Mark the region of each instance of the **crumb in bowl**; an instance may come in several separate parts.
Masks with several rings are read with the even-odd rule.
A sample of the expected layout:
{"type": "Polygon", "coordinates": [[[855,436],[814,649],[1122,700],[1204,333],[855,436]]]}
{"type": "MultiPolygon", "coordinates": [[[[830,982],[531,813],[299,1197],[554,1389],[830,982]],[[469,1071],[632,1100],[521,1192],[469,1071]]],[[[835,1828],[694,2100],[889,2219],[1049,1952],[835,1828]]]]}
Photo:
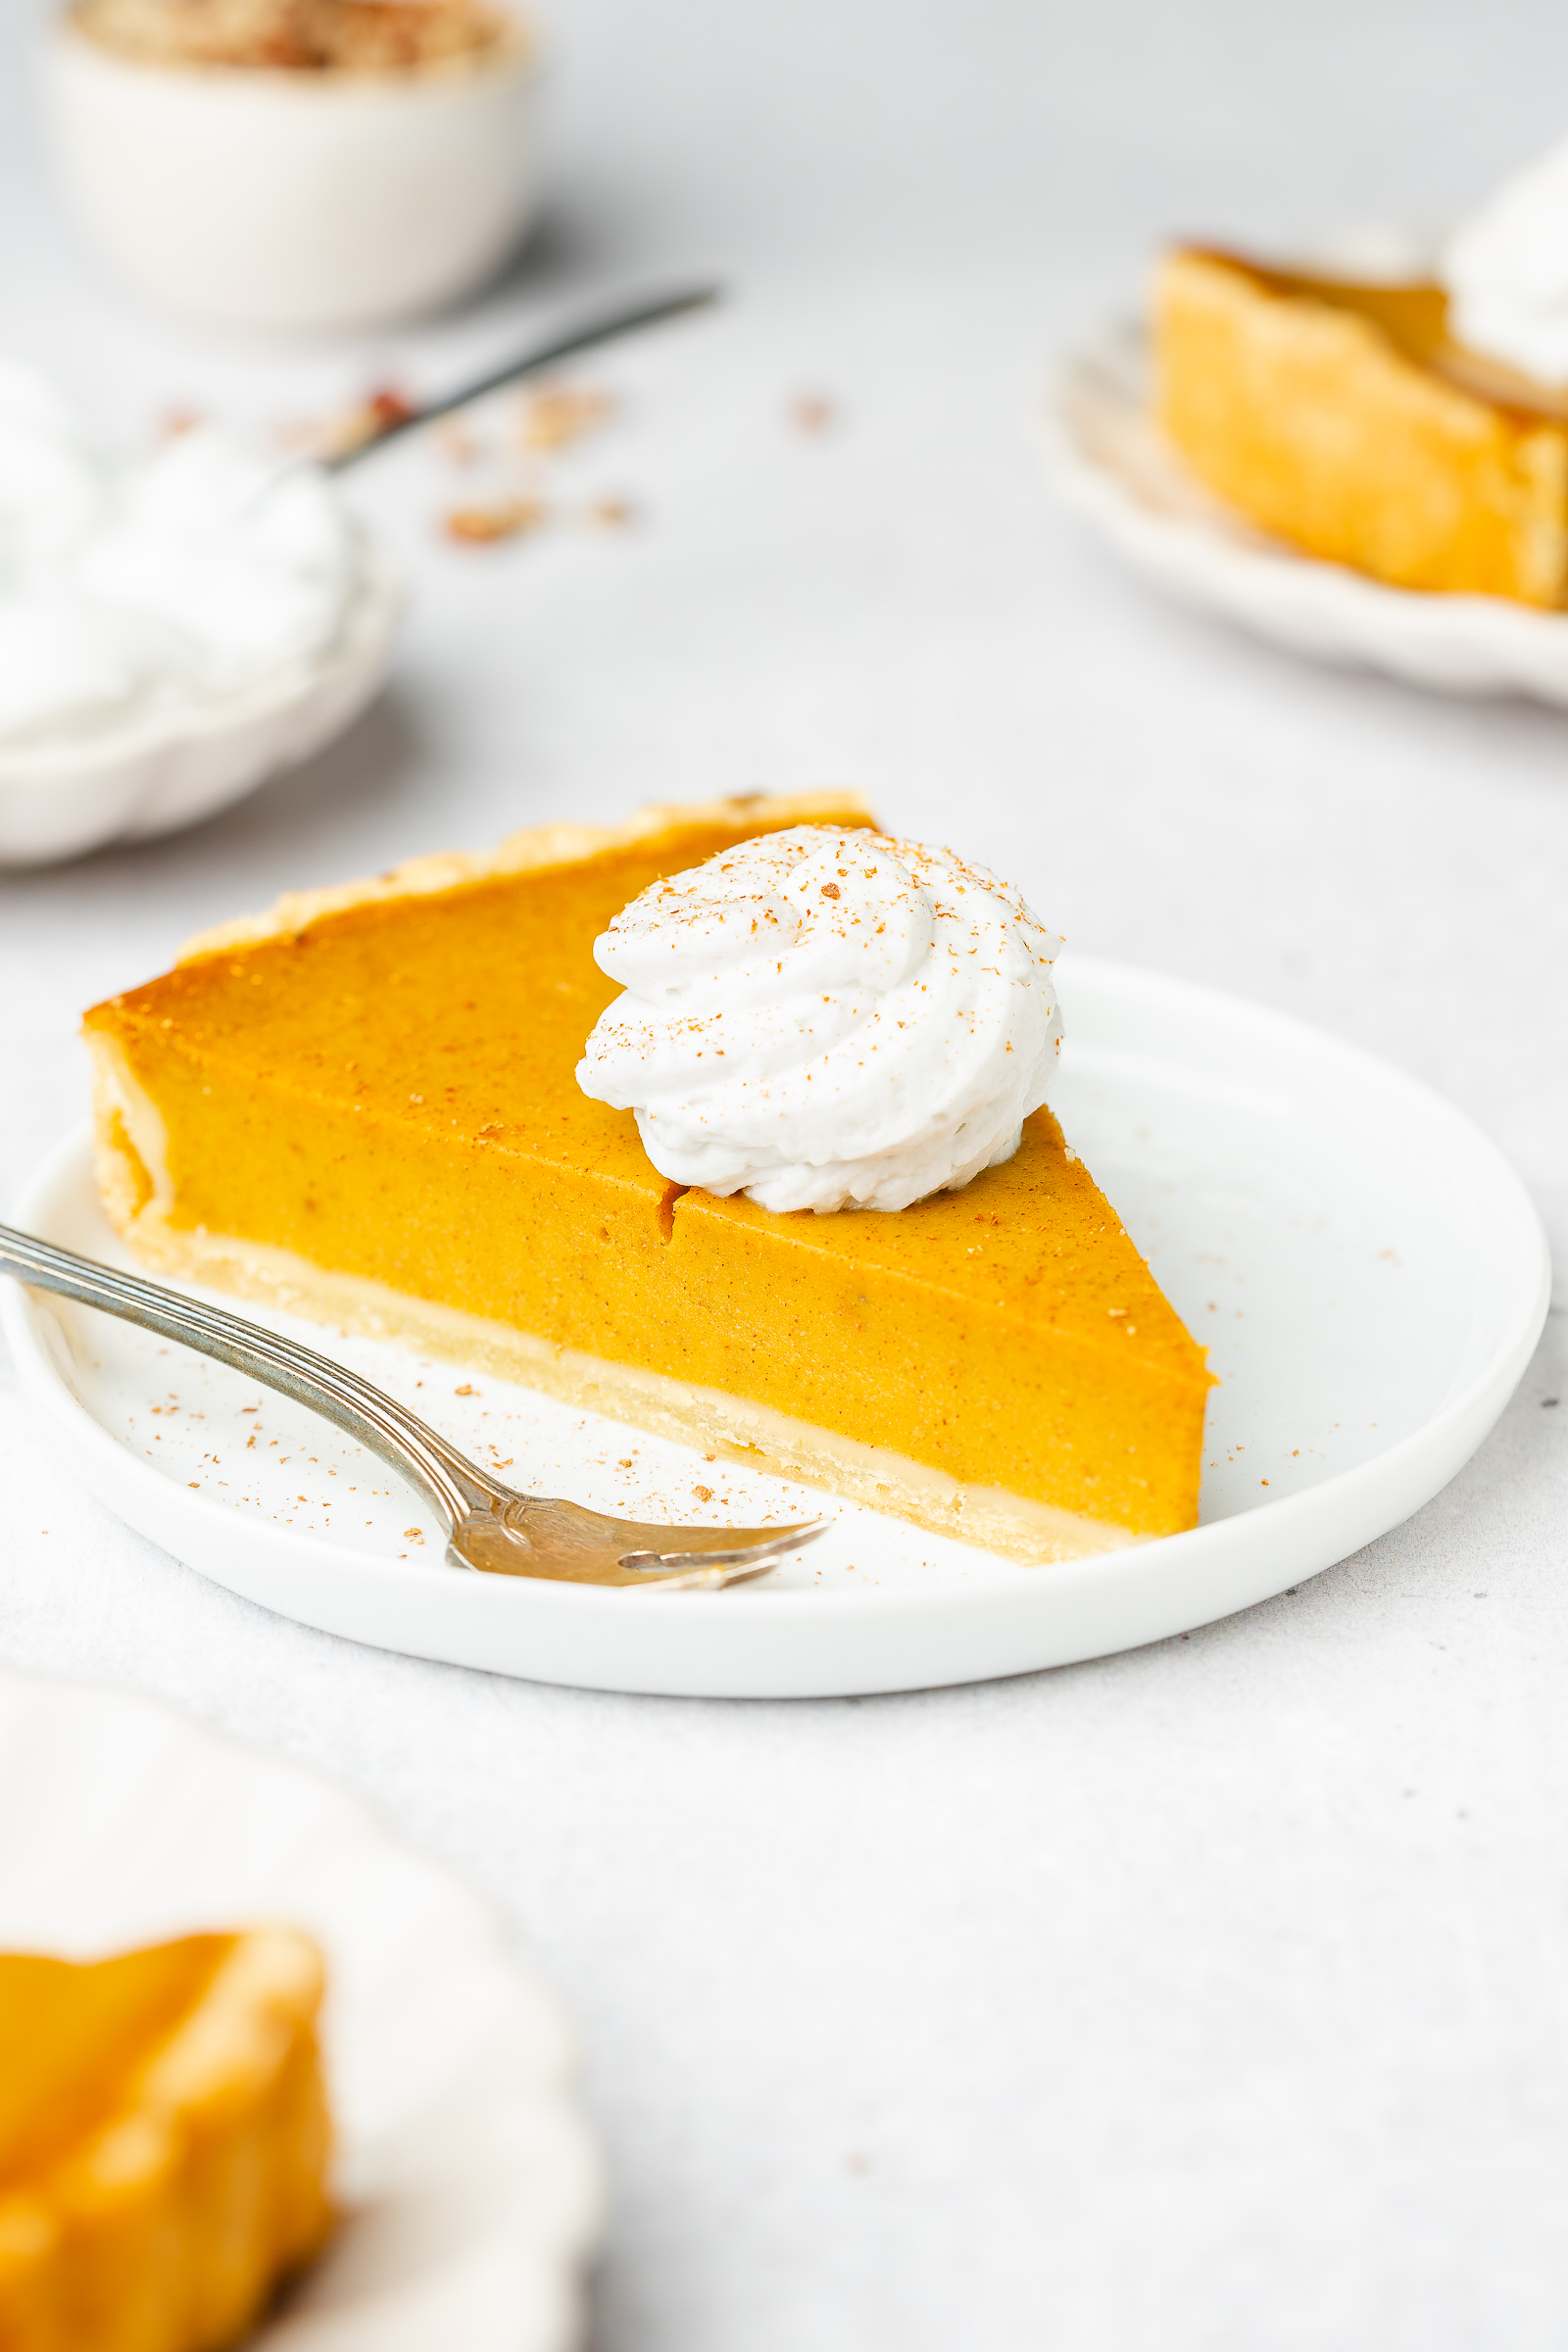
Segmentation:
{"type": "Polygon", "coordinates": [[[516,18],[486,0],[76,0],[71,21],[99,45],[135,62],[173,67],[227,67],[309,73],[401,74],[487,60],[500,50],[515,47],[521,35],[516,18]]]}

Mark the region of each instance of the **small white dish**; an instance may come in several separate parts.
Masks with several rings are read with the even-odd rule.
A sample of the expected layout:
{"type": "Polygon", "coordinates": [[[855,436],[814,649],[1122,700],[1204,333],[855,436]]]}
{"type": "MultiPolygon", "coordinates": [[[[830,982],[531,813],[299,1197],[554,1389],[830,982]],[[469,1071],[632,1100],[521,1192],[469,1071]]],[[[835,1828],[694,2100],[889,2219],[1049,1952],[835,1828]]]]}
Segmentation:
{"type": "Polygon", "coordinates": [[[307,1770],[246,1749],[146,1697],[0,1669],[0,1947],[87,1959],[183,1934],[275,1920],[303,1927],[322,1944],[329,1970],[322,2040],[339,2137],[337,2191],[347,2213],[325,2254],[250,2343],[264,2352],[419,2352],[445,2343],[468,2352],[571,2352],[582,2337],[582,2270],[601,2222],[599,2160],[574,2094],[574,2040],[555,2001],[516,1961],[488,1906],[462,1882],[395,1838],[363,1802],[307,1770]]]}
{"type": "MultiPolygon", "coordinates": [[[[216,1581],[294,1619],[380,1646],[566,1685],[659,1693],[798,1697],[909,1689],[1004,1676],[1138,1645],[1237,1611],[1333,1564],[1419,1508],[1470,1456],[1509,1399],[1546,1312],[1550,1272],[1541,1222],[1517,1175],[1469,1120],[1410,1076],[1305,1025],[1202,988],[1068,955],[1057,967],[1068,1037],[1052,1104],[1222,1380],[1210,1402],[1200,1527],[1173,1538],[1052,1567],[1026,1568],[840,1502],[833,1532],[763,1581],[718,1593],[605,1591],[466,1573],[444,1566],[442,1533],[405,1486],[324,1423],[219,1366],[91,1311],[0,1282],[0,1316],[24,1385],[81,1479],[129,1523],[216,1581]]],[[[514,1486],[651,1520],[742,1524],[819,1515],[822,1497],[456,1367],[278,1321],[404,1399],[514,1486]]],[[[127,1263],[101,1214],[85,1139],[62,1148],[18,1204],[16,1223],[91,1256],[127,1263]]]]}
{"type": "Polygon", "coordinates": [[[139,63],[108,51],[60,16],[45,37],[43,68],[46,115],[58,172],[81,219],[105,252],[142,291],[188,316],[225,327],[293,333],[340,333],[377,327],[431,312],[466,293],[497,270],[523,233],[536,205],[538,50],[525,27],[482,63],[405,74],[294,73],[246,67],[193,68],[139,63]]]}
{"type": "Polygon", "coordinates": [[[1178,597],[1297,654],[1378,670],[1429,689],[1460,694],[1520,694],[1568,707],[1568,614],[1544,612],[1499,598],[1421,593],[1394,588],[1297,551],[1250,526],[1189,474],[1161,437],[1151,416],[1148,335],[1140,323],[1125,320],[1103,331],[1064,363],[1049,400],[1048,424],[1054,478],[1062,494],[1136,569],[1178,597]]]}
{"type": "Polygon", "coordinates": [[[304,761],[349,726],[378,692],[390,664],[403,601],[398,582],[376,551],[362,544],[360,580],[333,644],[321,655],[295,662],[251,684],[174,710],[84,734],[0,750],[0,867],[58,863],[113,842],[149,840],[191,826],[246,796],[273,774],[304,761]]]}

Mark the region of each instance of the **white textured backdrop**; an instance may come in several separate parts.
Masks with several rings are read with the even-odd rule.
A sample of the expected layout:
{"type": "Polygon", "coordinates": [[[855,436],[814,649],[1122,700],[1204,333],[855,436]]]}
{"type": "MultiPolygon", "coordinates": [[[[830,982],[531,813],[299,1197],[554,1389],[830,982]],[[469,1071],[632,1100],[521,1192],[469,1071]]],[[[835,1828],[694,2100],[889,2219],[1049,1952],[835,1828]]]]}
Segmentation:
{"type": "MultiPolygon", "coordinates": [[[[1286,239],[1364,220],[1442,221],[1568,120],[1568,18],[1543,5],[1036,5],[922,0],[559,0],[553,15],[554,201],[534,253],[469,317],[355,351],[219,346],[136,309],[58,222],[30,157],[24,50],[33,8],[14,0],[0,32],[5,344],[49,368],[127,439],[173,403],[262,419],[306,411],[386,372],[435,386],[592,289],[715,266],[737,288],[730,310],[597,364],[622,412],[562,478],[636,501],[638,528],[447,551],[431,525],[453,482],[428,448],[387,457],[354,492],[417,582],[395,689],[339,749],[198,835],[0,886],[0,1187],[8,1194],[84,1108],[79,1008],[161,966],[186,931],[275,892],[563,813],[613,817],[641,798],[856,779],[899,829],[944,835],[1013,874],[1077,946],[1188,973],[1299,1011],[1420,1071],[1469,1109],[1512,1154],[1568,1244],[1568,1111],[1562,1002],[1568,916],[1568,720],[1522,706],[1443,704],[1368,679],[1298,666],[1151,601],[1052,508],[1032,439],[1040,380],[1064,336],[1129,297],[1162,228],[1286,239]],[[798,390],[835,398],[838,429],[808,440],[784,421],[798,390]]],[[[1568,2331],[1561,2217],[1568,2151],[1567,1366],[1560,1314],[1513,1409],[1469,1472],[1412,1524],[1290,1598],[1158,1650],[1001,1687],[901,1699],[771,1707],[629,1700],[547,1690],[379,1656],[284,1625],[202,1584],[60,1484],[15,1389],[0,1389],[0,1648],[18,1661],[143,1686],[352,1781],[495,1892],[579,2016],[617,2201],[599,2299],[599,2352],[1556,2352],[1568,2331]]]]}

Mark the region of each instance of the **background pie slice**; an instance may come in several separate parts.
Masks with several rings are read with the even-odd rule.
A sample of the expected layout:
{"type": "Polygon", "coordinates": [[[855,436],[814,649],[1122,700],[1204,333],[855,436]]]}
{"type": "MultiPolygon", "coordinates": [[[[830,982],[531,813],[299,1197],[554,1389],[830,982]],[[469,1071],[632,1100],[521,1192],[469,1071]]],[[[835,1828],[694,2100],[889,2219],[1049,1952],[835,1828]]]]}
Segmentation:
{"type": "Polygon", "coordinates": [[[0,1955],[0,2345],[13,2352],[208,2352],[232,2343],[254,2321],[281,2278],[318,2248],[332,2221],[324,2183],[331,2137],[315,2029],[323,1972],[315,1944],[293,1930],[268,1929],[241,1935],[203,1935],[87,1965],[37,1955],[0,1955]]]}
{"type": "Polygon", "coordinates": [[[760,833],[798,823],[869,823],[857,798],[829,795],[651,810],[616,832],[559,827],[515,836],[491,857],[425,859],[368,884],[284,900],[271,914],[203,936],[172,973],[91,1010],[100,1181],[112,1220],[150,1263],[357,1331],[395,1339],[1025,1559],[1051,1559],[1194,1525],[1208,1377],[1201,1355],[1049,1111],[1034,1114],[1014,1160],[904,1211],[778,1214],[667,1183],[645,1157],[633,1116],[584,1097],[573,1075],[586,1036],[615,989],[592,960],[593,940],[647,884],[760,833]]]}
{"type": "Polygon", "coordinates": [[[1568,602],[1568,405],[1547,389],[1456,344],[1447,333],[1447,298],[1437,284],[1372,285],[1270,269],[1226,253],[1189,247],[1167,255],[1156,280],[1153,319],[1157,417],[1166,436],[1200,478],[1246,516],[1307,551],[1403,588],[1493,595],[1551,609],[1568,602]]]}

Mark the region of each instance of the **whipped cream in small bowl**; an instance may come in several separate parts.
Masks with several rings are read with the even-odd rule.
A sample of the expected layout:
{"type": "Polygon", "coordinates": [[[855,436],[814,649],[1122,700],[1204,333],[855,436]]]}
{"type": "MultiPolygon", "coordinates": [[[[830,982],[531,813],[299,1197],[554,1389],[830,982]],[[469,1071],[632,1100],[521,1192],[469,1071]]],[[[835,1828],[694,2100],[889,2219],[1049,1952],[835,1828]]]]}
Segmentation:
{"type": "Polygon", "coordinates": [[[357,715],[383,680],[401,600],[389,573],[364,542],[331,484],[314,467],[271,465],[223,432],[198,427],[138,462],[105,454],[44,381],[26,369],[0,362],[0,864],[47,863],[119,839],[147,838],[191,824],[319,748],[357,715]]]}
{"type": "Polygon", "coordinates": [[[938,1191],[958,1189],[1018,1151],[1023,1119],[1044,1102],[1062,1028],[1050,969],[1060,945],[1009,885],[946,850],[859,831],[807,826],[761,836],[647,889],[595,943],[597,963],[625,990],[594,1026],[576,1076],[586,1095],[634,1112],[649,1159],[669,1180],[723,1196],[743,1192],[768,1210],[900,1209],[938,1191]]]}

